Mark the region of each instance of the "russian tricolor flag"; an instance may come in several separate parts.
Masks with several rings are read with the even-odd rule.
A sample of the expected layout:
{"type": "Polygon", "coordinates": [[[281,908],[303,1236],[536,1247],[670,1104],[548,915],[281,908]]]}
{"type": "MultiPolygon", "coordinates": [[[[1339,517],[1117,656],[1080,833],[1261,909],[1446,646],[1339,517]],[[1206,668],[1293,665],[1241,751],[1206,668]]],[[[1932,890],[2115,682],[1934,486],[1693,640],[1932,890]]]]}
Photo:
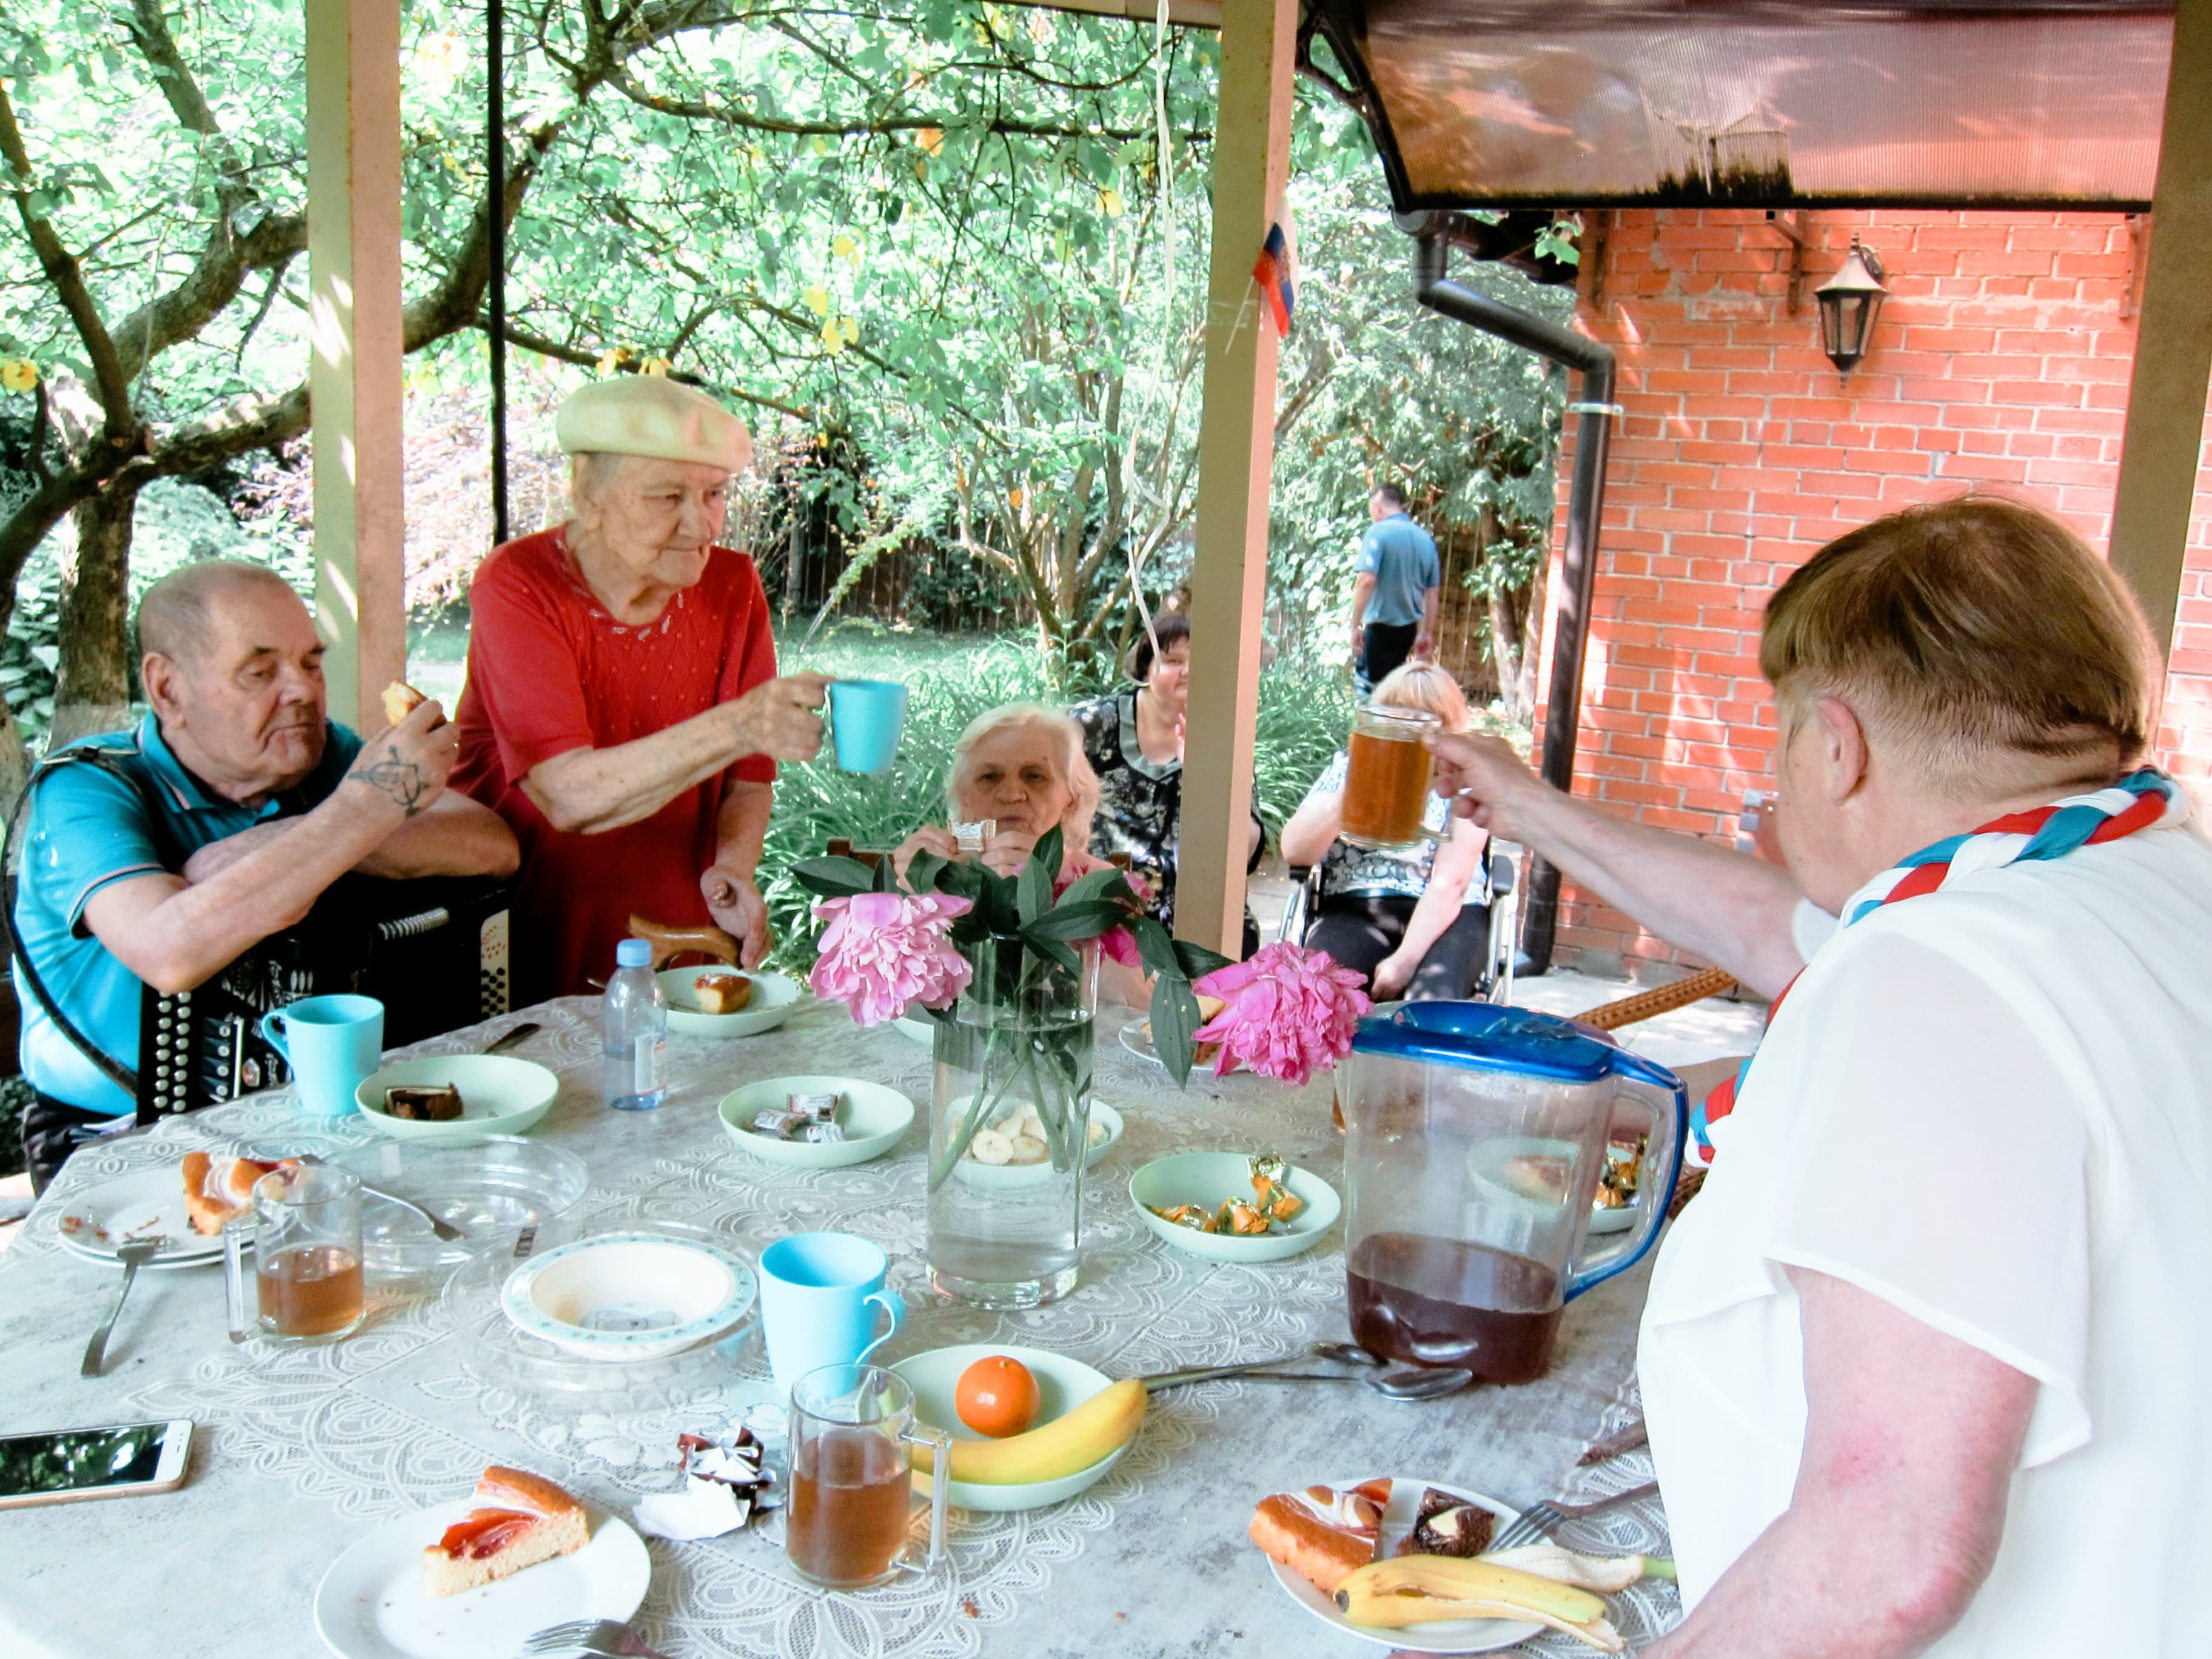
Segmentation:
{"type": "Polygon", "coordinates": [[[1253,270],[1253,277],[1263,295],[1279,339],[1288,337],[1296,303],[1295,246],[1283,222],[1273,222],[1253,270]]]}

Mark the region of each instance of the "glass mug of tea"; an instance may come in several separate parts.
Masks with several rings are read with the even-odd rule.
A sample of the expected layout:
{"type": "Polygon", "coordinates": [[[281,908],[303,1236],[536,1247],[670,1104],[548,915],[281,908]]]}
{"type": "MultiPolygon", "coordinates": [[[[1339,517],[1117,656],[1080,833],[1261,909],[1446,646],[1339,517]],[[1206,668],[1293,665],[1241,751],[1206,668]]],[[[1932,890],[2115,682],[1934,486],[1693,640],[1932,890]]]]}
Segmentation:
{"type": "Polygon", "coordinates": [[[234,1342],[260,1338],[293,1346],[324,1343],[346,1337],[361,1325],[365,1313],[361,1185],[357,1177],[342,1170],[311,1165],[287,1165],[261,1176],[252,1189],[251,1207],[229,1223],[224,1236],[229,1334],[234,1342]],[[246,1249],[252,1246],[251,1307],[246,1280],[246,1249]]]}
{"type": "Polygon", "coordinates": [[[916,1420],[912,1390],[896,1373],[860,1363],[823,1366],[800,1378],[791,1391],[789,1424],[789,1487],[784,1510],[786,1554],[799,1577],[823,1587],[848,1590],[882,1584],[903,1573],[925,1574],[945,1560],[948,1478],[933,1479],[930,1530],[926,1557],[915,1561],[907,1546],[912,1505],[911,1447],[929,1446],[933,1470],[949,1467],[951,1437],[916,1420]]]}
{"type": "Polygon", "coordinates": [[[1425,839],[1432,760],[1424,738],[1442,730],[1441,720],[1426,711],[1368,704],[1357,711],[1348,744],[1348,765],[1343,793],[1340,836],[1349,843],[1371,850],[1400,850],[1418,846],[1425,839]]]}

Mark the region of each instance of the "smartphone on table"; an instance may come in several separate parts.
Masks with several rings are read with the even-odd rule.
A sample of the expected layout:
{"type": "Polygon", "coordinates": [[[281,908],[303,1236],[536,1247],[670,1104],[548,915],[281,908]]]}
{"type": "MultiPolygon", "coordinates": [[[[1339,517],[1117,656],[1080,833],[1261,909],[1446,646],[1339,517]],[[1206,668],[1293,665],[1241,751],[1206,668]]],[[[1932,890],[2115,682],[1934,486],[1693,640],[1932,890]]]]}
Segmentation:
{"type": "Polygon", "coordinates": [[[53,1431],[0,1435],[0,1509],[163,1492],[177,1490],[185,1480],[193,1423],[179,1419],[53,1431]]]}

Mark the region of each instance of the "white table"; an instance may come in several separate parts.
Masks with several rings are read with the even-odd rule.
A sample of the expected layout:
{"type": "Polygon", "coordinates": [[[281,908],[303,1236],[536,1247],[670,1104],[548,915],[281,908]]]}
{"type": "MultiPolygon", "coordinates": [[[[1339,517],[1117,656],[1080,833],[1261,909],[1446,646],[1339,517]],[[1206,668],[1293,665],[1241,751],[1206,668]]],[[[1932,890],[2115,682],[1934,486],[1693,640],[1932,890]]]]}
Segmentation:
{"type": "MultiPolygon", "coordinates": [[[[381,1297],[365,1330],[335,1347],[283,1352],[226,1340],[220,1268],[141,1273],[97,1381],[77,1376],[81,1352],[115,1275],[59,1248],[54,1218],[70,1192],[201,1145],[233,1146],[295,1127],[289,1091],[274,1091],[79,1153],[0,1261],[0,1427],[27,1430],[185,1415],[202,1424],[191,1483],[175,1495],[0,1512],[0,1654],[9,1659],[309,1659],[323,1651],[310,1615],[317,1581],[345,1547],[388,1517],[465,1494],[488,1462],[530,1466],[618,1513],[644,1493],[674,1489],[675,1432],[727,1420],[764,1394],[763,1372],[730,1377],[721,1407],[617,1420],[486,1385],[465,1370],[434,1298],[381,1297]]],[[[1279,1591],[1243,1531],[1255,1498],[1322,1479],[1413,1474],[1466,1485],[1513,1503],[1621,1488],[1649,1476],[1637,1457],[1576,1476],[1577,1454],[1633,1415],[1632,1346],[1644,1279],[1636,1271],[1601,1285],[1569,1308],[1553,1374],[1538,1383],[1410,1406],[1350,1386],[1212,1383],[1156,1395],[1139,1443],[1099,1486],[1057,1509],[1000,1516],[956,1513],[951,1572],[854,1596],[802,1587],[757,1532],[684,1546],[653,1541],[653,1583],[639,1622],[671,1656],[1231,1655],[1379,1656],[1385,1650],[1328,1632],[1279,1591]]],[[[1148,1159],[1185,1148],[1275,1149],[1336,1182],[1342,1169],[1327,1077],[1298,1091],[1250,1077],[1196,1076],[1185,1093],[1114,1041],[1121,1015],[1101,1016],[1096,1095],[1123,1109],[1127,1133],[1086,1190],[1084,1285],[1054,1308],[1001,1316],[944,1304],[928,1291],[921,1257],[929,1054],[890,1028],[863,1031],[836,1006],[809,1006],[777,1032],[733,1042],[672,1040],[673,1097],[653,1115],[611,1114],[598,1102],[596,1005],[568,999],[528,1011],[547,1028],[517,1051],[559,1072],[562,1091],[537,1133],[578,1152],[592,1171],[587,1213],[715,1224],[754,1250],[791,1231],[838,1227],[881,1242],[911,1316],[888,1357],[966,1340],[1047,1345],[1121,1376],[1284,1352],[1344,1330],[1341,1234],[1293,1261],[1252,1269],[1215,1266],[1161,1244],[1130,1210],[1127,1175],[1148,1159]],[[714,1105],[729,1087],[763,1076],[826,1072],[872,1078],[905,1091],[921,1109],[908,1139],[891,1156],[846,1170],[793,1172],[748,1158],[722,1134],[714,1105]]],[[[1644,1504],[1604,1523],[1618,1547],[1663,1547],[1663,1516],[1644,1504]]],[[[1631,1632],[1672,1620],[1672,1591],[1647,1586],[1621,1612],[1631,1632]]],[[[477,1048],[501,1023],[420,1044],[417,1053],[477,1048]]],[[[1550,1637],[1531,1651],[1587,1652],[1550,1637]]]]}

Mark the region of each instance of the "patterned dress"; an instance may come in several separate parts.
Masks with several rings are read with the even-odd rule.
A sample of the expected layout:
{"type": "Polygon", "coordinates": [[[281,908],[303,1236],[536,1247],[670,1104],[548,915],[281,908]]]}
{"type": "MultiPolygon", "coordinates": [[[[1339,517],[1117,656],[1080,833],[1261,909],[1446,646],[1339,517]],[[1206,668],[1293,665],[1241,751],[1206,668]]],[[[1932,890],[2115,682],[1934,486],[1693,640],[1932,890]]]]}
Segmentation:
{"type": "MultiPolygon", "coordinates": [[[[1135,691],[1126,691],[1073,706],[1068,712],[1082,729],[1086,757],[1100,781],[1100,804],[1091,828],[1091,851],[1103,859],[1125,854],[1131,873],[1141,878],[1152,894],[1152,915],[1172,929],[1179,846],[1182,763],[1155,763],[1144,757],[1138,739],[1135,691]]],[[[1245,933],[1247,953],[1256,942],[1256,923],[1247,907],[1245,933]]],[[[1248,871],[1259,861],[1256,849],[1248,864],[1248,871]]],[[[1255,791],[1252,820],[1259,823],[1255,791]]]]}

